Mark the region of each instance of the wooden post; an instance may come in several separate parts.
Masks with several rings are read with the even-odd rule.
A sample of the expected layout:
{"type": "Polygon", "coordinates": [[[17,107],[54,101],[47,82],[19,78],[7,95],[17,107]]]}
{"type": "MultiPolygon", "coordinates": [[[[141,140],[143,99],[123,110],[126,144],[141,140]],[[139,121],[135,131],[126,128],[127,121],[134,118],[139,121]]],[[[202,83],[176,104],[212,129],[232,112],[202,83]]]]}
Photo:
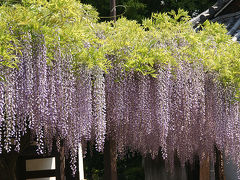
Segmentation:
{"type": "Polygon", "coordinates": [[[63,142],[60,142],[60,148],[58,153],[57,149],[55,149],[55,146],[52,153],[53,156],[55,156],[56,170],[56,179],[59,180],[64,180],[65,178],[65,160],[64,149],[63,142]]]}
{"type": "Polygon", "coordinates": [[[200,160],[200,180],[210,180],[210,160],[209,156],[205,157],[204,159],[200,160]]]}
{"type": "Polygon", "coordinates": [[[112,21],[113,19],[115,23],[116,21],[116,0],[110,0],[110,15],[112,21]]]}
{"type": "Polygon", "coordinates": [[[65,175],[65,158],[64,153],[64,149],[63,145],[60,149],[59,155],[60,167],[59,166],[60,174],[60,180],[64,180],[65,178],[64,179],[65,175]]]}
{"type": "Polygon", "coordinates": [[[116,153],[115,142],[112,140],[110,139],[106,141],[104,147],[104,180],[117,180],[117,157],[116,153]]]}
{"type": "Polygon", "coordinates": [[[219,151],[216,147],[215,149],[216,153],[216,157],[215,170],[215,174],[216,180],[225,180],[224,169],[224,165],[223,156],[221,152],[222,151],[219,151]]]}

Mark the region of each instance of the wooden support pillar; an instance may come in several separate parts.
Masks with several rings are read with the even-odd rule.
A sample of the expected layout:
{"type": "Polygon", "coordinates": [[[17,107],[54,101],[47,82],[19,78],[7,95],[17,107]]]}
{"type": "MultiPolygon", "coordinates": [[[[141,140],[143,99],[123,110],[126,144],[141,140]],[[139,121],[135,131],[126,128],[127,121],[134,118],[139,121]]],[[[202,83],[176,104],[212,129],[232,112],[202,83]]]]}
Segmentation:
{"type": "Polygon", "coordinates": [[[115,23],[116,21],[116,0],[110,0],[110,15],[112,21],[113,19],[115,23]]]}
{"type": "Polygon", "coordinates": [[[112,140],[110,139],[106,141],[104,147],[104,180],[117,180],[117,157],[116,153],[115,142],[112,140]]]}
{"type": "Polygon", "coordinates": [[[58,152],[57,149],[54,149],[58,147],[54,147],[52,154],[53,153],[52,155],[55,156],[56,170],[56,179],[59,180],[64,180],[65,178],[65,158],[64,151],[63,142],[60,142],[60,148],[58,152]]]}
{"type": "Polygon", "coordinates": [[[225,180],[224,169],[224,165],[223,156],[221,152],[222,151],[219,151],[216,147],[215,149],[216,153],[216,157],[215,170],[215,174],[216,180],[225,180]]]}
{"type": "Polygon", "coordinates": [[[64,149],[63,145],[60,149],[59,155],[60,167],[59,166],[60,174],[60,180],[64,180],[65,178],[64,179],[65,175],[65,158],[64,153],[64,149]]]}
{"type": "Polygon", "coordinates": [[[207,157],[206,157],[200,161],[200,178],[198,179],[203,180],[210,180],[210,159],[208,155],[207,157]]]}

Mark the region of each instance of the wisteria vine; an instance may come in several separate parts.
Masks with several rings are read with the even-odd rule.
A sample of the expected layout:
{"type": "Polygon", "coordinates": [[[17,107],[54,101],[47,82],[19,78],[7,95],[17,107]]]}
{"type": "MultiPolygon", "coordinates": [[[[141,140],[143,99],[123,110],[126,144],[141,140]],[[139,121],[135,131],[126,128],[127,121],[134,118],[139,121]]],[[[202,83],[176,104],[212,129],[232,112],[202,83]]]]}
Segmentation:
{"type": "MultiPolygon", "coordinates": [[[[28,34],[23,42],[24,47],[20,56],[19,69],[5,69],[4,74],[7,81],[1,81],[0,92],[0,117],[1,138],[2,142],[0,148],[10,152],[13,144],[16,151],[20,151],[20,140],[29,127],[34,135],[38,148],[38,153],[43,153],[52,149],[53,139],[63,140],[66,153],[71,152],[72,163],[76,162],[78,144],[91,140],[96,142],[96,150],[103,151],[105,138],[111,137],[116,143],[118,154],[124,154],[126,149],[140,152],[144,155],[151,154],[153,158],[158,154],[160,148],[163,156],[172,167],[174,162],[174,153],[177,153],[182,164],[198,155],[202,158],[209,156],[214,156],[214,149],[215,145],[228,156],[232,157],[235,162],[239,164],[240,130],[239,102],[234,99],[233,89],[223,87],[216,78],[214,73],[206,73],[201,62],[191,63],[181,60],[176,68],[170,64],[159,64],[155,66],[158,75],[154,77],[137,72],[124,70],[122,62],[117,62],[114,56],[106,56],[113,62],[113,66],[106,75],[99,67],[90,69],[82,63],[76,71],[72,66],[72,55],[62,53],[60,48],[56,46],[55,59],[51,65],[47,65],[46,50],[43,37],[39,36],[32,40],[28,34]]],[[[76,165],[71,167],[76,172],[76,165]]]]}
{"type": "Polygon", "coordinates": [[[0,21],[2,29],[0,30],[7,43],[1,45],[2,50],[0,54],[0,123],[0,153],[15,150],[19,152],[21,138],[30,130],[33,139],[37,145],[37,152],[41,154],[52,151],[53,142],[56,142],[58,151],[63,145],[66,157],[70,152],[72,173],[76,172],[77,151],[80,143],[84,144],[89,141],[94,142],[98,151],[104,151],[104,143],[107,138],[111,138],[115,143],[118,154],[122,155],[129,150],[140,152],[144,156],[150,154],[154,159],[161,150],[162,156],[170,167],[174,167],[174,156],[176,152],[183,166],[187,160],[192,162],[195,155],[199,156],[201,160],[209,156],[214,157],[214,150],[215,146],[240,166],[240,142],[239,71],[240,63],[239,44],[232,42],[220,25],[213,25],[207,24],[205,29],[198,33],[194,32],[191,26],[187,23],[188,18],[181,9],[178,14],[172,13],[173,18],[165,14],[156,14],[150,19],[145,20],[142,25],[124,18],[118,20],[114,25],[110,23],[97,23],[97,13],[91,8],[73,0],[53,1],[40,0],[35,3],[26,0],[24,5],[9,6],[5,5],[0,7],[1,14],[0,21]],[[60,11],[66,8],[70,11],[60,11]]]}

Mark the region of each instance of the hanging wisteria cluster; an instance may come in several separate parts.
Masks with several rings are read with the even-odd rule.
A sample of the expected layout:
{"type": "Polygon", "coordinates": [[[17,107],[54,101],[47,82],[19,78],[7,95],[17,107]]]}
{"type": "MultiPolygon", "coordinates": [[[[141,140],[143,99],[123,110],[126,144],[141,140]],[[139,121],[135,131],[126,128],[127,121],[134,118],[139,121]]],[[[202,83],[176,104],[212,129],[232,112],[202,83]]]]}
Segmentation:
{"type": "MultiPolygon", "coordinates": [[[[140,152],[145,155],[150,153],[153,158],[161,151],[163,157],[169,165],[173,168],[175,151],[182,164],[189,160],[193,160],[194,155],[198,155],[202,158],[209,156],[214,157],[214,145],[228,156],[232,158],[236,164],[240,164],[240,125],[239,102],[234,100],[234,88],[224,88],[216,78],[216,73],[206,73],[201,62],[190,63],[180,59],[178,66],[162,64],[155,65],[157,76],[144,75],[135,71],[126,71],[123,67],[123,62],[117,60],[115,56],[111,55],[106,56],[112,63],[112,67],[107,74],[97,66],[91,69],[81,63],[77,69],[72,67],[72,55],[61,53],[61,48],[56,45],[54,60],[47,64],[44,37],[39,35],[33,39],[27,34],[22,43],[23,47],[22,52],[19,56],[20,61],[17,69],[1,69],[2,74],[6,77],[6,81],[0,81],[0,121],[1,137],[0,152],[4,149],[8,152],[14,147],[16,151],[20,151],[20,138],[30,129],[37,144],[39,153],[51,152],[53,140],[57,140],[57,145],[62,139],[66,154],[70,152],[73,165],[76,161],[78,145],[89,140],[96,141],[96,150],[103,151],[105,138],[110,138],[115,141],[117,150],[120,155],[129,149],[140,152]]],[[[76,166],[72,165],[72,170],[76,172],[76,166]]]]}
{"type": "Polygon", "coordinates": [[[194,155],[198,155],[202,160],[209,156],[214,159],[214,145],[229,157],[233,159],[236,164],[239,164],[239,139],[240,132],[239,125],[240,125],[239,102],[234,99],[234,88],[224,88],[216,78],[216,74],[205,72],[201,63],[188,63],[181,60],[177,68],[170,65],[157,65],[156,68],[158,74],[156,78],[149,76],[145,76],[139,73],[133,72],[126,72],[117,64],[106,77],[107,126],[107,136],[116,142],[118,153],[121,154],[127,149],[138,150],[142,155],[151,154],[154,159],[161,149],[162,158],[166,159],[166,163],[172,168],[174,167],[174,158],[176,151],[182,165],[187,161],[193,162],[194,155]]]}
{"type": "MultiPolygon", "coordinates": [[[[29,34],[22,43],[23,46],[21,55],[19,55],[20,62],[17,69],[5,69],[1,71],[7,81],[1,81],[1,101],[0,122],[1,136],[0,153],[3,149],[9,152],[14,146],[16,151],[20,151],[20,138],[30,129],[34,139],[38,146],[37,150],[40,154],[52,151],[53,140],[57,141],[58,150],[60,145],[60,140],[64,140],[64,144],[66,155],[71,151],[72,163],[76,162],[77,153],[79,142],[90,140],[92,136],[97,138],[98,150],[102,150],[104,142],[105,128],[105,112],[104,83],[103,72],[99,69],[93,73],[83,65],[73,72],[72,61],[72,55],[62,54],[60,48],[56,46],[55,58],[51,63],[51,65],[47,65],[46,54],[46,48],[44,44],[44,37],[38,36],[32,40],[29,34]],[[92,79],[95,80],[93,84],[92,79]]],[[[76,167],[73,165],[73,171],[76,171],[76,167]]]]}

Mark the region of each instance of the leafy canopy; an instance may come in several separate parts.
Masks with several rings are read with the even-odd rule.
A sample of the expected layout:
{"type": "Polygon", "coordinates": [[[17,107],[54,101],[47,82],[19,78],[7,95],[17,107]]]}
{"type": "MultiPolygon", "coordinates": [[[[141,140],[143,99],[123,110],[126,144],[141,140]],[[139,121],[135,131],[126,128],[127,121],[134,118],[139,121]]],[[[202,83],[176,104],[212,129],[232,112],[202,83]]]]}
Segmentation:
{"type": "Polygon", "coordinates": [[[58,47],[65,53],[71,53],[73,57],[73,67],[76,68],[82,63],[86,64],[90,67],[99,66],[106,71],[110,68],[112,62],[108,59],[108,55],[113,55],[119,64],[120,64],[127,70],[131,70],[138,71],[144,74],[156,75],[155,68],[155,64],[171,64],[171,66],[176,68],[179,61],[197,62],[203,64],[206,72],[212,72],[217,73],[219,78],[224,85],[236,88],[236,95],[239,99],[240,75],[240,59],[239,44],[232,41],[230,36],[226,35],[226,30],[221,24],[206,22],[203,27],[203,30],[197,33],[192,29],[187,12],[180,10],[178,12],[172,11],[168,13],[154,13],[151,18],[143,20],[142,24],[122,18],[118,19],[117,23],[109,22],[98,23],[98,13],[90,5],[86,5],[74,0],[23,0],[16,4],[8,1],[0,6],[0,55],[1,59],[0,64],[1,68],[6,67],[13,68],[17,67],[19,54],[21,54],[21,44],[23,39],[30,34],[33,39],[39,35],[43,35],[46,45],[49,65],[54,61],[54,52],[58,47]]]}

